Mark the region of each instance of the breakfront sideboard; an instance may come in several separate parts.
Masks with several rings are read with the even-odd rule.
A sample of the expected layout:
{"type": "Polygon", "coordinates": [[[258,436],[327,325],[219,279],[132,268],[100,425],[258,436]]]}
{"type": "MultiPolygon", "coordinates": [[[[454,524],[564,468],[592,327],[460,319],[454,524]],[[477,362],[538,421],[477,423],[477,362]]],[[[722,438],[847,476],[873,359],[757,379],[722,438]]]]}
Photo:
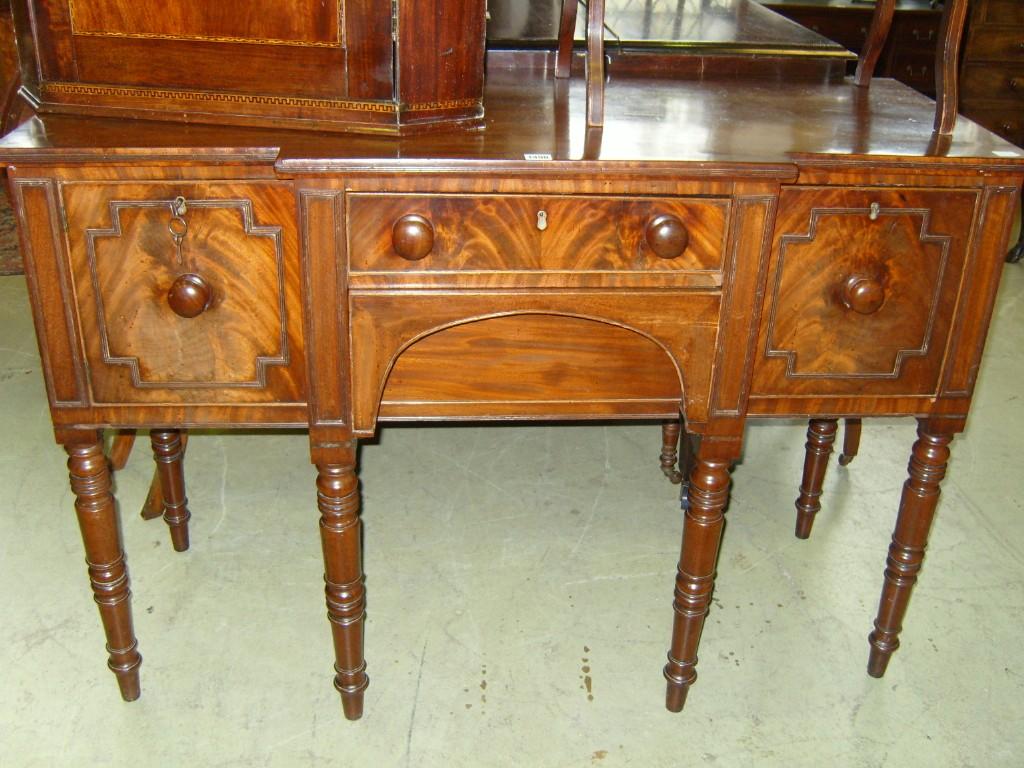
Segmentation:
{"type": "Polygon", "coordinates": [[[679,711],[696,676],[697,646],[711,593],[731,474],[749,417],[910,416],[919,420],[870,645],[869,673],[880,677],[897,646],[904,612],[921,563],[952,439],[965,425],[1024,169],[1024,152],[964,119],[951,136],[932,135],[933,102],[903,85],[883,80],[861,89],[844,80],[656,79],[612,76],[607,85],[604,130],[584,132],[584,85],[553,80],[550,68],[512,59],[487,71],[483,128],[389,137],[127,121],[49,113],[32,118],[0,143],[19,228],[56,439],[66,450],[90,577],[107,639],[109,662],[126,701],[140,696],[140,656],[132,625],[128,577],[101,439],[106,428],[149,428],[162,482],[165,515],[176,549],[187,549],[189,513],[181,471],[181,430],[193,427],[308,427],[338,688],[347,718],[359,718],[368,681],[363,645],[364,605],[356,444],[390,421],[685,418],[687,430],[702,437],[693,462],[671,618],[666,704],[679,711]]]}

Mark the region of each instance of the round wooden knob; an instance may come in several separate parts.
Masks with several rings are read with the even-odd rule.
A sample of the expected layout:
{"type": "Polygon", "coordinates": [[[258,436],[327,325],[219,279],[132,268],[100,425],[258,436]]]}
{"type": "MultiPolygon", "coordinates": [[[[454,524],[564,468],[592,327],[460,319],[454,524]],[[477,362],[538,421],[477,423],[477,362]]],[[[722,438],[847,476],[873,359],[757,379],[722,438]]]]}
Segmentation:
{"type": "Polygon", "coordinates": [[[393,229],[393,247],[396,253],[403,258],[412,261],[419,260],[427,256],[432,251],[434,240],[434,229],[426,218],[417,214],[410,214],[400,217],[395,223],[393,229]]]}
{"type": "Polygon", "coordinates": [[[848,277],[842,288],[842,301],[846,307],[860,314],[869,315],[879,310],[885,301],[885,294],[883,286],[877,279],[858,275],[848,277]]]}
{"type": "Polygon", "coordinates": [[[681,255],[687,249],[689,237],[687,230],[681,221],[674,215],[664,214],[651,219],[645,230],[645,239],[651,250],[659,257],[665,259],[672,259],[681,255]]]}
{"type": "Polygon", "coordinates": [[[194,318],[200,314],[208,308],[212,298],[212,291],[209,285],[201,276],[189,273],[181,275],[175,280],[168,291],[167,298],[170,307],[175,313],[184,318],[194,318]]]}

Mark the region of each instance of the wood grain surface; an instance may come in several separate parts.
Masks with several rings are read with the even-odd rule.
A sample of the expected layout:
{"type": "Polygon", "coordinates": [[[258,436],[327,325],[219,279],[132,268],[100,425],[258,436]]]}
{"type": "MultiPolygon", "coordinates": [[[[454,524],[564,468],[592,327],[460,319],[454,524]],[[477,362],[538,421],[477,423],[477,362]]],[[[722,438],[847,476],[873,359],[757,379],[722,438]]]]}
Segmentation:
{"type": "Polygon", "coordinates": [[[398,359],[389,376],[382,398],[381,417],[413,411],[429,413],[434,404],[472,404],[535,408],[545,401],[555,408],[560,401],[589,405],[598,413],[616,404],[632,404],[649,413],[661,408],[677,412],[682,398],[680,379],[672,360],[656,342],[624,328],[581,318],[540,315],[521,315],[481,320],[451,327],[430,335],[411,345],[398,359]]]}
{"type": "Polygon", "coordinates": [[[98,402],[302,402],[304,368],[293,199],[288,186],[268,184],[82,184],[63,187],[79,313],[96,332],[85,337],[93,398],[98,402]],[[200,275],[213,293],[209,308],[192,318],[178,316],[168,301],[168,290],[182,274],[200,275]],[[183,197],[188,210],[174,221],[173,200],[183,197]],[[171,230],[175,226],[185,233],[178,248],[171,230]]]}
{"type": "Polygon", "coordinates": [[[767,285],[768,306],[762,318],[761,351],[753,385],[756,394],[856,394],[871,380],[872,393],[898,395],[937,393],[970,234],[978,202],[977,191],[821,189],[786,189],[782,194],[772,266],[767,285]],[[878,310],[864,314],[844,304],[843,287],[852,276],[876,282],[884,298],[878,310]]]}
{"type": "Polygon", "coordinates": [[[729,207],[728,200],[687,200],[660,198],[493,196],[427,196],[349,195],[349,249],[352,272],[519,271],[673,271],[720,272],[729,207]],[[434,232],[434,247],[427,257],[413,262],[400,257],[393,248],[392,229],[394,222],[406,214],[420,214],[430,222],[434,232]],[[659,216],[671,216],[684,227],[689,236],[687,248],[676,258],[662,258],[655,254],[645,236],[645,227],[659,216]]]}
{"type": "MultiPolygon", "coordinates": [[[[621,398],[635,375],[642,394],[674,398],[681,389],[688,412],[696,422],[706,420],[721,297],[715,293],[674,292],[552,291],[427,292],[413,293],[378,291],[351,294],[352,425],[357,434],[372,434],[381,397],[393,368],[408,354],[411,362],[400,367],[400,377],[389,391],[390,402],[415,401],[424,394],[432,364],[431,351],[457,347],[464,353],[465,365],[478,372],[475,396],[461,373],[444,374],[449,382],[439,386],[443,397],[459,397],[456,413],[465,418],[556,418],[573,415],[584,417],[662,417],[678,412],[678,399],[654,401],[621,398]],[[528,363],[523,374],[537,385],[531,399],[514,384],[520,370],[496,359],[494,351],[510,349],[528,363]],[[580,364],[592,372],[605,364],[612,371],[625,371],[626,381],[590,380],[567,370],[580,364]],[[650,376],[675,370],[673,378],[655,382],[650,376]],[[594,330],[594,324],[611,326],[611,330],[594,330]],[[522,322],[521,315],[545,318],[522,322]],[[652,346],[670,363],[661,363],[652,346]],[[557,350],[563,351],[562,362],[556,359],[557,350]],[[559,387],[560,382],[580,388],[559,387]],[[451,333],[458,325],[468,328],[451,333]]],[[[427,403],[411,412],[422,416],[454,415],[452,411],[427,403]]]]}

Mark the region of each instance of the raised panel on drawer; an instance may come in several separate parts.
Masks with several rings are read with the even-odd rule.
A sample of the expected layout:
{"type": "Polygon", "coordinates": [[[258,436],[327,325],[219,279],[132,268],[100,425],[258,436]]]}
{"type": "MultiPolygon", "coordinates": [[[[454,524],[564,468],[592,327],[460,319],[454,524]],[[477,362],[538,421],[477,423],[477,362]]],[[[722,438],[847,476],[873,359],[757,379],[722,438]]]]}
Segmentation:
{"type": "Polygon", "coordinates": [[[784,190],[780,198],[752,391],[754,396],[789,395],[860,395],[869,381],[872,396],[929,395],[937,392],[978,194],[971,190],[806,188],[784,190]]]}
{"type": "Polygon", "coordinates": [[[293,192],[288,184],[254,182],[163,182],[155,183],[65,183],[62,188],[79,315],[94,403],[184,403],[193,404],[296,403],[304,400],[304,367],[298,261],[293,192]],[[198,275],[209,289],[207,306],[190,318],[177,313],[168,292],[183,275],[198,275]]]}
{"type": "Polygon", "coordinates": [[[354,285],[363,285],[361,275],[381,274],[419,276],[436,284],[447,273],[459,273],[462,286],[467,273],[516,273],[516,279],[527,273],[660,273],[665,276],[686,274],[704,276],[703,285],[719,285],[730,201],[722,199],[631,198],[623,197],[459,196],[352,194],[348,196],[348,228],[350,268],[354,285]],[[432,246],[426,255],[412,261],[396,251],[393,230],[397,221],[408,216],[421,216],[429,225],[432,246]],[[680,255],[663,259],[653,251],[646,235],[648,225],[662,215],[671,217],[686,230],[687,242],[680,255]]]}

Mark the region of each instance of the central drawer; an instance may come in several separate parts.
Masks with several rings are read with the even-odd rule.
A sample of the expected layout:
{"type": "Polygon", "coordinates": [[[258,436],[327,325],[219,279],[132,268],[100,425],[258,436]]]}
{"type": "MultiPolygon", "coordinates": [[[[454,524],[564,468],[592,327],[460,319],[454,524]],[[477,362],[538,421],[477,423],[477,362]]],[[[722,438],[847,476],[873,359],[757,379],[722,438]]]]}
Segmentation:
{"type": "Polygon", "coordinates": [[[347,199],[348,249],[353,288],[418,283],[428,286],[449,285],[454,272],[460,286],[466,286],[473,273],[485,273],[488,284],[502,283],[501,275],[519,285],[531,273],[545,285],[578,284],[579,278],[642,285],[694,283],[706,287],[720,286],[730,200],[722,198],[605,197],[576,196],[348,194],[347,199]]]}

